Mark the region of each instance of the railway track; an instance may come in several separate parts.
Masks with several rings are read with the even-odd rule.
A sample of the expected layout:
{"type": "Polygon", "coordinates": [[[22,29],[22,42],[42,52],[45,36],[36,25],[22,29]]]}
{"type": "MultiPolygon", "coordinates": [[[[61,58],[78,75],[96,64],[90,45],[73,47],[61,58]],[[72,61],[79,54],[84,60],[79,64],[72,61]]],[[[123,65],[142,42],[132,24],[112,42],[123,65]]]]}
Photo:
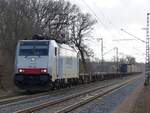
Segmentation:
{"type": "Polygon", "coordinates": [[[40,93],[29,95],[31,94],[25,95],[23,94],[22,96],[21,94],[10,97],[7,97],[0,99],[0,106],[6,104],[8,104],[22,100],[29,99],[30,99],[41,96],[49,94],[45,92],[44,93],[40,93]]]}
{"type": "MultiPolygon", "coordinates": [[[[17,104],[18,105],[23,103],[23,101],[27,101],[26,102],[30,101],[34,101],[43,97],[56,96],[61,95],[61,93],[64,94],[62,93],[66,91],[64,90],[68,90],[66,89],[62,89],[54,91],[49,94],[50,93],[43,93],[31,95],[26,96],[26,95],[21,96],[17,96],[10,98],[6,99],[2,99],[0,102],[0,113],[5,113],[5,112],[9,113],[6,111],[1,111],[1,108],[5,107],[4,108],[6,109],[8,108],[11,109],[8,107],[13,106],[15,105],[13,104],[17,104]]],[[[75,90],[73,89],[79,86],[77,86],[73,87],[68,89],[70,90],[75,90]]],[[[14,110],[9,112],[11,113],[15,111],[16,111],[18,110],[14,110]]],[[[108,85],[116,84],[115,83],[117,82],[109,84],[108,85]]],[[[81,86],[83,86],[82,84],[81,86]]],[[[102,87],[104,87],[103,85],[102,87]]]]}
{"type": "MultiPolygon", "coordinates": [[[[28,94],[24,94],[22,95],[20,94],[10,97],[11,96],[7,97],[7,96],[2,98],[1,100],[0,98],[0,106],[9,105],[10,103],[10,105],[16,102],[24,100],[33,99],[38,98],[44,96],[49,96],[50,95],[49,92],[42,92],[42,93],[28,94]]],[[[62,91],[66,89],[60,89],[58,90],[53,91],[52,90],[51,95],[56,95],[60,93],[62,91]]]]}
{"type": "Polygon", "coordinates": [[[91,89],[81,92],[74,94],[70,94],[72,95],[62,97],[58,99],[55,99],[51,101],[46,102],[30,107],[20,110],[18,110],[14,113],[26,113],[35,112],[39,112],[43,113],[44,112],[43,110],[47,109],[49,112],[54,113],[65,113],[73,110],[91,101],[95,99],[103,96],[106,95],[111,92],[119,89],[120,88],[125,86],[132,81],[140,77],[138,76],[131,78],[127,80],[117,83],[109,84],[107,84],[103,86],[92,89],[91,89]]]}
{"type": "MultiPolygon", "coordinates": [[[[30,99],[35,98],[41,96],[47,96],[51,94],[50,93],[52,94],[51,95],[56,95],[60,92],[64,90],[66,90],[66,87],[65,89],[61,89],[53,91],[52,91],[49,93],[50,92],[39,93],[33,94],[29,94],[25,93],[27,94],[21,93],[17,93],[16,95],[12,95],[0,97],[0,106],[6,104],[10,104],[14,102],[16,102],[22,100],[30,99]]],[[[68,89],[73,89],[74,87],[78,87],[76,86],[74,86],[68,89]]]]}

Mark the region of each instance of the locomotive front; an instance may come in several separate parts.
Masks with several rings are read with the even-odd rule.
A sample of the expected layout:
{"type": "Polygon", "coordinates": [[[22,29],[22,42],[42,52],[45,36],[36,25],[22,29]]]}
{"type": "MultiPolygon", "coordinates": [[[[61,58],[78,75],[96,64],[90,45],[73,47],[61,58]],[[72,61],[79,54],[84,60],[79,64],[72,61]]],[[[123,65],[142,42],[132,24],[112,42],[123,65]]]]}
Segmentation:
{"type": "Polygon", "coordinates": [[[41,87],[48,88],[49,86],[49,82],[51,81],[51,77],[48,72],[49,54],[49,43],[51,43],[47,40],[21,40],[23,41],[19,41],[17,46],[16,53],[15,70],[14,79],[16,87],[17,86],[22,89],[28,90],[33,89],[31,90],[36,89],[41,87]]]}

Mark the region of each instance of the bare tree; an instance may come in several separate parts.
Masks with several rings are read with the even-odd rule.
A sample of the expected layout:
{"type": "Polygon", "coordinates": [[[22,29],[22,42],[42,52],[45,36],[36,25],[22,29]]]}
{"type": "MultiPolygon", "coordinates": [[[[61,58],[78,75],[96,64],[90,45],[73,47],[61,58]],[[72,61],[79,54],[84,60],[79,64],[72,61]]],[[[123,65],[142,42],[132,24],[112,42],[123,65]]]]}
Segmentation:
{"type": "Polygon", "coordinates": [[[68,23],[69,19],[68,16],[69,14],[73,9],[72,5],[68,2],[63,1],[65,0],[56,1],[52,0],[44,0],[46,1],[41,0],[37,1],[38,0],[31,0],[32,13],[34,13],[31,15],[34,15],[34,20],[35,20],[33,24],[34,25],[33,29],[33,33],[36,34],[47,35],[52,37],[56,39],[58,39],[60,38],[60,34],[66,33],[66,28],[68,28],[68,23]]]}
{"type": "Polygon", "coordinates": [[[127,63],[130,64],[135,64],[136,62],[135,58],[131,56],[126,56],[127,63]]]}
{"type": "Polygon", "coordinates": [[[93,25],[97,22],[96,21],[91,19],[91,15],[89,14],[82,14],[79,12],[77,12],[77,15],[73,18],[70,28],[71,26],[70,30],[71,28],[71,44],[72,42],[79,51],[81,56],[81,58],[84,66],[85,72],[86,70],[86,65],[85,56],[88,56],[92,54],[92,52],[88,47],[88,46],[84,44],[84,39],[87,35],[88,34],[89,34],[92,29],[93,25]]]}

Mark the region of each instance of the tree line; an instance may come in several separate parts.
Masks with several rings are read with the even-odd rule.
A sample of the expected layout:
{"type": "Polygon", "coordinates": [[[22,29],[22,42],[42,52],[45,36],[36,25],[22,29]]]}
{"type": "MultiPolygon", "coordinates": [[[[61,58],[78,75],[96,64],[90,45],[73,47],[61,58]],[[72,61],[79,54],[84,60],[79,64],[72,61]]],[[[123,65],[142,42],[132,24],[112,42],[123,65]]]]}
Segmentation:
{"type": "Polygon", "coordinates": [[[85,62],[85,55],[88,56],[92,54],[91,48],[90,50],[87,45],[84,44],[84,39],[90,32],[93,28],[93,26],[96,22],[96,20],[92,18],[92,16],[91,15],[87,13],[83,13],[78,6],[70,3],[70,2],[63,0],[57,0],[59,1],[53,0],[0,0],[0,39],[1,63],[5,64],[8,69],[10,72],[9,74],[13,72],[14,59],[15,53],[15,48],[18,41],[18,40],[25,39],[30,39],[33,35],[37,34],[38,35],[48,36],[56,40],[61,41],[70,45],[74,47],[79,50],[82,59],[83,65],[85,62]]]}

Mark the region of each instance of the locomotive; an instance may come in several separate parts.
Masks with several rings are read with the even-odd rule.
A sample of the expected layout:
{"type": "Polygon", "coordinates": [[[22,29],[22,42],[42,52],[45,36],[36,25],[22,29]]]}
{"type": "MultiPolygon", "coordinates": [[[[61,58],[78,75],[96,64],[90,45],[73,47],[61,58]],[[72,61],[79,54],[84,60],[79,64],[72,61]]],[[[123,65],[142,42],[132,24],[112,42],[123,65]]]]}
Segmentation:
{"type": "Polygon", "coordinates": [[[16,52],[15,62],[15,66],[14,81],[15,85],[21,89],[28,90],[43,90],[59,86],[60,84],[63,85],[69,84],[72,82],[76,82],[79,77],[79,58],[78,51],[71,47],[65,44],[62,44],[58,43],[54,40],[44,39],[40,40],[34,39],[30,39],[32,40],[20,40],[17,45],[16,52]]]}

